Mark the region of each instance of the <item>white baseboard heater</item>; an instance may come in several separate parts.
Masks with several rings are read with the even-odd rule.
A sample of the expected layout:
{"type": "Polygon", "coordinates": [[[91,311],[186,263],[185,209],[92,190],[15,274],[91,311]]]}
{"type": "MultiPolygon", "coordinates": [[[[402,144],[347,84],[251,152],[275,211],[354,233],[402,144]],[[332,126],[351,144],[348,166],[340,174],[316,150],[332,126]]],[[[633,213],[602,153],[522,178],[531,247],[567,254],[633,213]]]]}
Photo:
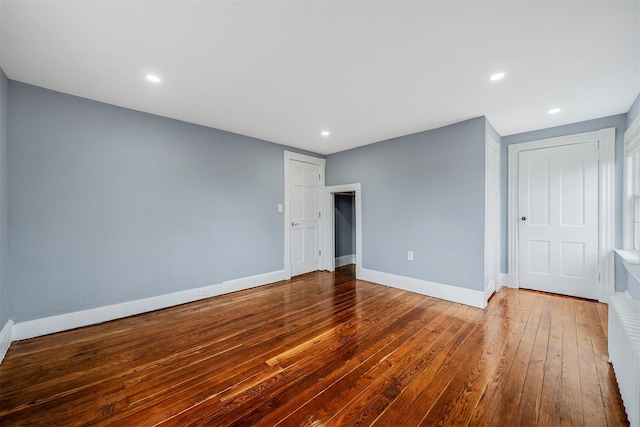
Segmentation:
{"type": "Polygon", "coordinates": [[[608,329],[608,341],[609,359],[613,367],[629,422],[631,426],[640,426],[640,301],[616,296],[610,298],[608,329]]]}

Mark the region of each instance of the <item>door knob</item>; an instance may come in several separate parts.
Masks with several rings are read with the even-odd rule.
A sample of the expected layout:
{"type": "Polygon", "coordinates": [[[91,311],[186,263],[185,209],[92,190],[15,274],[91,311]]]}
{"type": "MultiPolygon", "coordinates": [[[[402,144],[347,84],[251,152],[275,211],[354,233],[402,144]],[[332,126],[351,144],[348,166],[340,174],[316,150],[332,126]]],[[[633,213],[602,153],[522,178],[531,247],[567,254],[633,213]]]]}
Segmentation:
{"type": "Polygon", "coordinates": [[[527,219],[524,215],[521,219],[522,221],[526,221],[527,219]]]}
{"type": "Polygon", "coordinates": [[[299,225],[298,223],[292,222],[291,223],[292,228],[293,227],[299,225]]]}

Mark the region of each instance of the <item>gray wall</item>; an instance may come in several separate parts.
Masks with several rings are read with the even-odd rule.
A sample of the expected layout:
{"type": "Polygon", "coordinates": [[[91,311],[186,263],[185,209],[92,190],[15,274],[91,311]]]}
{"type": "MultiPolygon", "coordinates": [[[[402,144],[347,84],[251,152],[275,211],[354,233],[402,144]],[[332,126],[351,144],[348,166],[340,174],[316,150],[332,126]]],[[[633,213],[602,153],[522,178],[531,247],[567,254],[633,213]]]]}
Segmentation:
{"type": "Polygon", "coordinates": [[[283,214],[277,212],[277,203],[283,203],[283,147],[260,140],[125,109],[10,81],[9,86],[9,217],[11,301],[14,321],[23,321],[215,284],[224,281],[283,269],[283,214]]]}
{"type": "Polygon", "coordinates": [[[0,69],[0,330],[10,318],[11,319],[9,286],[8,279],[8,184],[7,151],[8,143],[7,122],[8,100],[8,79],[2,69],[0,69]]]}
{"type": "MultiPolygon", "coordinates": [[[[283,200],[283,147],[256,139],[116,107],[7,80],[0,69],[0,328],[9,319],[23,321],[178,291],[283,269],[283,217],[275,209],[283,200]]],[[[363,267],[375,270],[477,290],[483,290],[484,206],[484,132],[500,137],[484,118],[476,119],[335,154],[327,157],[327,185],[361,182],[363,186],[363,267]],[[415,251],[415,262],[406,261],[407,250],[415,251]]],[[[503,246],[502,271],[506,273],[506,203],[507,149],[505,145],[616,126],[616,182],[621,183],[623,131],[640,112],[640,96],[627,114],[502,138],[503,246]]],[[[616,262],[617,289],[640,293],[640,285],[629,275],[621,273],[616,262]]],[[[617,188],[616,221],[621,224],[621,188],[617,188]]],[[[350,250],[338,248],[337,256],[355,252],[353,237],[350,250]]],[[[622,243],[618,226],[615,244],[622,243]]]]}
{"type": "Polygon", "coordinates": [[[502,255],[501,270],[506,274],[508,267],[508,203],[507,199],[508,191],[508,145],[512,144],[593,131],[605,128],[616,127],[615,165],[616,169],[615,174],[616,185],[615,196],[615,221],[616,225],[615,246],[620,247],[622,240],[621,226],[622,222],[622,179],[624,132],[626,128],[626,114],[612,116],[551,128],[503,137],[503,148],[501,156],[501,174],[502,214],[502,255]]]}
{"type": "Polygon", "coordinates": [[[355,197],[347,195],[335,195],[335,210],[334,214],[335,220],[335,257],[355,254],[355,217],[354,213],[355,207],[355,197]]]}
{"type": "Polygon", "coordinates": [[[327,185],[362,183],[362,222],[363,268],[475,290],[483,290],[484,250],[484,154],[486,119],[481,117],[445,127],[389,140],[327,156],[327,185]],[[415,262],[407,261],[407,251],[415,251],[415,262]]]}

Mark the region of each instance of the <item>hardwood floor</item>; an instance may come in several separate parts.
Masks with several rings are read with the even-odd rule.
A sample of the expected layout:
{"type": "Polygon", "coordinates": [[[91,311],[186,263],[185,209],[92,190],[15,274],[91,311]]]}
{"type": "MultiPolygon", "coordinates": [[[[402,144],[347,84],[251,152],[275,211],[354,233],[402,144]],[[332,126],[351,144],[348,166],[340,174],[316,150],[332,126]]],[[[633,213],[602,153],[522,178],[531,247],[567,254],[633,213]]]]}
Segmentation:
{"type": "Polygon", "coordinates": [[[89,327],[13,343],[0,367],[0,425],[142,425],[327,426],[358,425],[399,426],[465,425],[478,426],[621,426],[628,425],[613,372],[607,361],[607,306],[599,303],[529,291],[503,289],[492,298],[487,309],[482,310],[357,280],[350,265],[333,273],[311,273],[291,280],[89,327]]]}

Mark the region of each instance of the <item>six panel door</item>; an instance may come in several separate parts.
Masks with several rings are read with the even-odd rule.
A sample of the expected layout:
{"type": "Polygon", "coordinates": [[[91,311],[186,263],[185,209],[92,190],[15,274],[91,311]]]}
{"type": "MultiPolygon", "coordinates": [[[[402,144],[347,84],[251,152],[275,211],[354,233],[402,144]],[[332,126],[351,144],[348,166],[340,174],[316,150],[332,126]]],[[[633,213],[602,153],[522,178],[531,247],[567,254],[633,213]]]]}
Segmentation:
{"type": "Polygon", "coordinates": [[[291,231],[290,236],[291,260],[292,276],[298,275],[319,269],[319,215],[318,196],[319,174],[319,166],[299,161],[291,160],[290,169],[290,193],[291,197],[290,218],[291,231]]]}
{"type": "Polygon", "coordinates": [[[519,247],[519,287],[598,300],[598,142],[591,142],[520,152],[519,157],[519,247]]]}

